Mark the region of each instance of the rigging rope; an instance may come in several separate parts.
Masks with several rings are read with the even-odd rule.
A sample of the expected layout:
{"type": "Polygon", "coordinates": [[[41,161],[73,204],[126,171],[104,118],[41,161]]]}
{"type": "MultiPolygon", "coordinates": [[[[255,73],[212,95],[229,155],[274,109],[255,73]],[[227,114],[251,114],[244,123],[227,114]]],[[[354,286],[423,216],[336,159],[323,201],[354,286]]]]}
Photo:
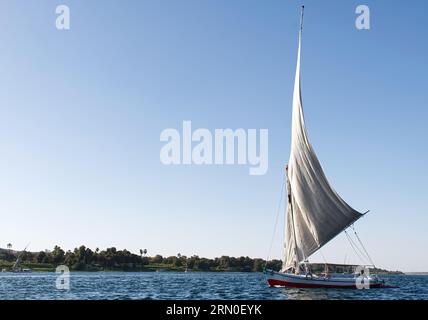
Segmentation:
{"type": "Polygon", "coordinates": [[[363,244],[356,231],[355,230],[354,226],[352,226],[352,228],[357,239],[364,251],[368,259],[373,266],[374,268],[375,266],[375,265],[373,261],[368,253],[368,252],[363,244]]]}
{"type": "Polygon", "coordinates": [[[324,255],[323,254],[321,249],[319,249],[319,251],[322,257],[325,264],[328,264],[324,255]]]}
{"type": "Polygon", "coordinates": [[[364,265],[365,263],[364,259],[360,256],[360,255],[356,249],[360,250],[358,249],[360,248],[356,247],[356,246],[352,239],[345,230],[344,232],[347,238],[349,243],[350,243],[350,245],[354,252],[361,261],[361,263],[362,261],[364,265]]]}
{"type": "Polygon", "coordinates": [[[278,222],[279,218],[280,210],[281,210],[282,202],[285,186],[285,181],[283,181],[281,189],[280,198],[277,210],[274,227],[270,244],[267,257],[265,263],[265,269],[267,265],[267,264],[269,260],[273,244],[276,232],[278,222]]]}
{"type": "Polygon", "coordinates": [[[319,251],[324,261],[325,269],[325,273],[327,277],[328,271],[328,263],[324,255],[323,254],[322,250],[320,248],[319,251]]]}

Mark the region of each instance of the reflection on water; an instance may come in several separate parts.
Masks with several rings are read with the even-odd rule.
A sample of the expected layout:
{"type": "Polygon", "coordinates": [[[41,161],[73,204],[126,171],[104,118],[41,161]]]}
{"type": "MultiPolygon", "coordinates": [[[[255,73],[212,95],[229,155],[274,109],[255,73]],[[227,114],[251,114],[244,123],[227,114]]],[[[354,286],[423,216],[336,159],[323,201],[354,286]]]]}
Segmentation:
{"type": "Polygon", "coordinates": [[[71,291],[61,291],[56,289],[55,282],[57,275],[53,273],[40,273],[22,274],[0,273],[0,299],[259,299],[263,300],[290,299],[308,300],[331,299],[428,299],[428,276],[403,276],[393,275],[384,277],[389,284],[401,286],[399,288],[360,290],[352,289],[268,288],[263,274],[257,273],[201,273],[197,272],[181,273],[172,273],[168,272],[150,273],[100,272],[95,273],[71,272],[71,291]]]}
{"type": "Polygon", "coordinates": [[[284,296],[288,299],[293,300],[322,300],[329,299],[328,295],[327,294],[326,289],[315,289],[293,288],[281,288],[283,291],[284,296]]]}

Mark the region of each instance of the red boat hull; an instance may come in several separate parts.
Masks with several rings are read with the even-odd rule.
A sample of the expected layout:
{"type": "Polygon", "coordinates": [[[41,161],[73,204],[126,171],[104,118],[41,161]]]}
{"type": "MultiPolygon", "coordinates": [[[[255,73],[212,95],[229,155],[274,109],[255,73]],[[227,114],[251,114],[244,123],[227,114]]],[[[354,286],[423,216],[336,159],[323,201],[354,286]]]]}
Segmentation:
{"type": "Polygon", "coordinates": [[[357,289],[357,283],[361,282],[356,280],[365,280],[361,284],[366,288],[377,288],[386,287],[383,280],[381,280],[376,277],[368,277],[363,279],[359,279],[351,276],[349,277],[338,276],[320,277],[309,275],[298,275],[287,273],[274,272],[269,270],[266,274],[267,281],[270,287],[287,287],[310,288],[324,288],[347,289],[357,289]]]}
{"type": "MultiPolygon", "coordinates": [[[[357,288],[355,284],[353,285],[341,285],[327,284],[323,284],[303,283],[305,282],[297,283],[291,282],[273,279],[268,279],[267,281],[270,287],[288,287],[309,288],[324,288],[345,289],[355,289],[357,288]]],[[[370,288],[378,288],[382,287],[382,284],[378,283],[380,284],[372,284],[371,283],[370,288]]]]}

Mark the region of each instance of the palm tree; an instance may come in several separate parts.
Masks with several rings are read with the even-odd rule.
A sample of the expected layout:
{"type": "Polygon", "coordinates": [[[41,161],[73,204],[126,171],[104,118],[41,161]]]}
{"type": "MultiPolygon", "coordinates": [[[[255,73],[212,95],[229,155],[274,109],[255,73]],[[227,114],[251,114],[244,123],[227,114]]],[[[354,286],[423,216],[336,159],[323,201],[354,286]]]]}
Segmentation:
{"type": "Polygon", "coordinates": [[[9,251],[9,254],[12,247],[12,245],[13,244],[9,243],[8,242],[7,247],[9,251]]]}
{"type": "Polygon", "coordinates": [[[140,253],[141,258],[142,256],[144,251],[141,249],[139,251],[140,253]]]}
{"type": "Polygon", "coordinates": [[[147,249],[144,249],[143,252],[144,255],[148,254],[147,253],[147,249]]]}

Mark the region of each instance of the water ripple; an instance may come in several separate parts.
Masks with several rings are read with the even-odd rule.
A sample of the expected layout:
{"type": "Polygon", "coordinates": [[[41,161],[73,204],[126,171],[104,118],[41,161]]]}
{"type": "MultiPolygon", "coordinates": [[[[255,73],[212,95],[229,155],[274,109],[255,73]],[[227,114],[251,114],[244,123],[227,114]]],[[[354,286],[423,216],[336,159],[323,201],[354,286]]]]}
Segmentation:
{"type": "Polygon", "coordinates": [[[56,289],[55,283],[57,275],[53,273],[40,273],[22,274],[0,273],[0,297],[7,300],[20,299],[56,300],[73,299],[95,300],[104,299],[233,299],[239,300],[244,299],[254,300],[297,299],[317,300],[324,299],[365,299],[376,300],[405,299],[421,299],[428,300],[428,276],[405,276],[393,275],[384,277],[388,283],[399,286],[401,288],[361,290],[327,289],[273,288],[268,288],[263,273],[201,273],[197,272],[181,273],[167,272],[149,273],[99,272],[95,273],[71,272],[71,287],[69,291],[63,291],[56,289]]]}

